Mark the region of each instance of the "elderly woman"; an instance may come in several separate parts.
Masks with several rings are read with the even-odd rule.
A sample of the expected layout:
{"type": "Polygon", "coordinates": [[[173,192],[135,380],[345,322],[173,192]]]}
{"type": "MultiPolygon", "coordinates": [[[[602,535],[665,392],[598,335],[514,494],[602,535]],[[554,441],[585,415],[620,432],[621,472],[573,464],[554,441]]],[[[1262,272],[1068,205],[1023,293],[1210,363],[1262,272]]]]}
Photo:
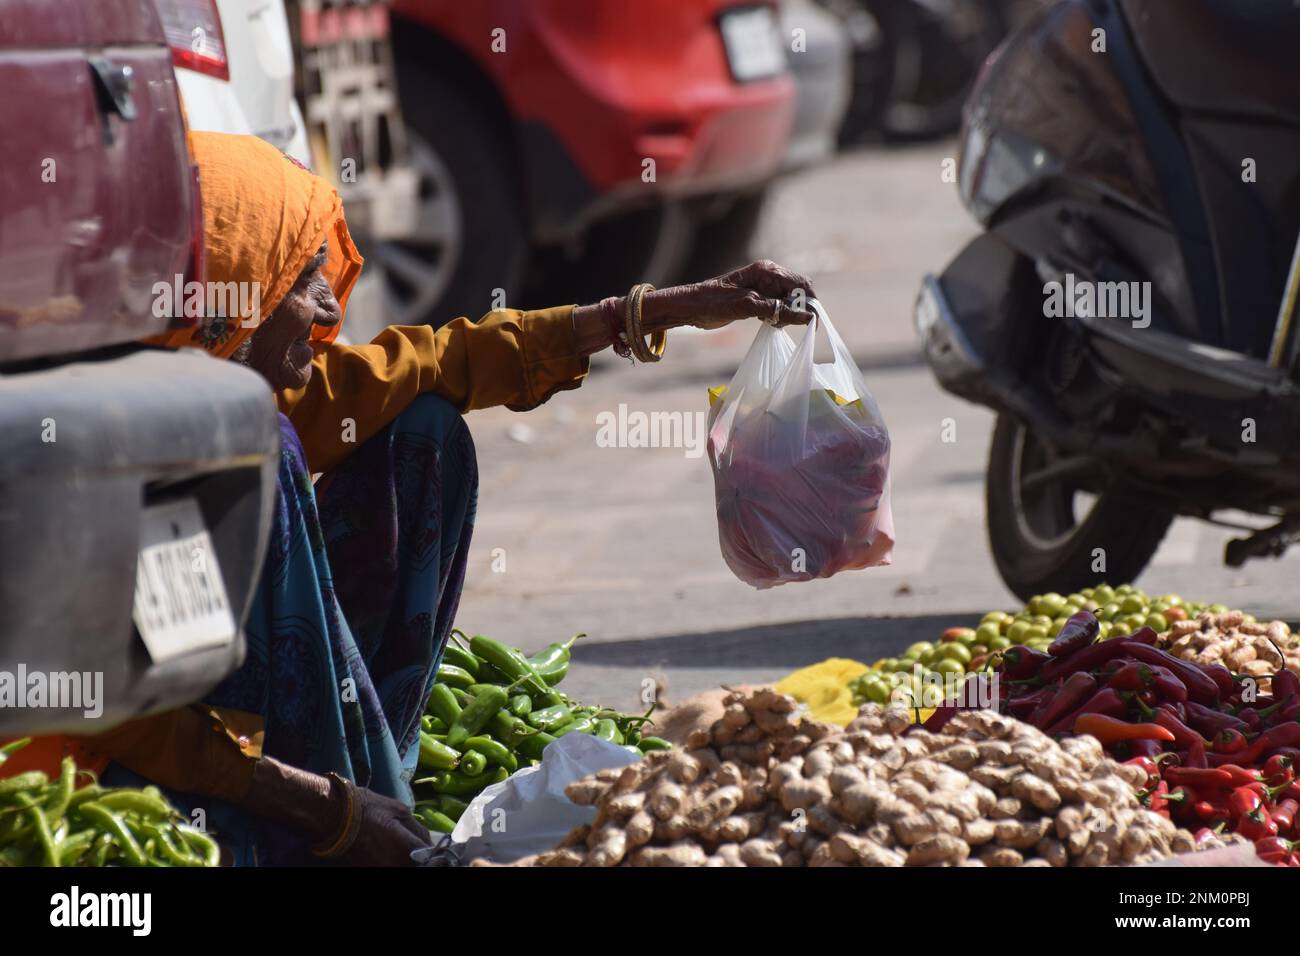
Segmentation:
{"type": "Polygon", "coordinates": [[[431,840],[409,811],[421,712],[455,616],[475,514],[478,465],[462,411],[500,405],[523,411],[583,382],[590,355],[609,347],[655,359],[644,340],[627,341],[627,329],[656,333],[681,324],[712,327],[755,315],[784,324],[809,320],[785,302],[796,288],[812,294],[807,280],[765,262],[707,282],[659,291],[634,290],[631,298],[535,311],[495,310],[476,322],[461,318],[443,327],[389,327],[368,345],[334,343],[361,261],[348,234],[337,193],[323,181],[256,138],[195,133],[191,144],[201,175],[208,281],[257,283],[265,322],[249,323],[213,317],[165,337],[167,345],[199,347],[257,370],[272,385],[281,414],[282,447],[272,540],[247,624],[248,659],[198,706],[143,719],[82,743],[113,760],[106,781],[161,784],[182,807],[199,809],[239,863],[293,863],[320,857],[358,864],[399,864],[431,840]]]}

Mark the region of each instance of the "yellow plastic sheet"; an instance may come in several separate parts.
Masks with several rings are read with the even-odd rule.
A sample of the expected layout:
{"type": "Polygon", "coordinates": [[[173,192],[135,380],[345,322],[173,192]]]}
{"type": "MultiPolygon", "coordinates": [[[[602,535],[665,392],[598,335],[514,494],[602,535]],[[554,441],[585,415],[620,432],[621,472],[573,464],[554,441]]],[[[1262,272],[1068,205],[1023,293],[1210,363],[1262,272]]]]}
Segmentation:
{"type": "Polygon", "coordinates": [[[848,683],[870,669],[866,664],[846,658],[831,658],[792,673],[776,684],[776,689],[807,705],[814,719],[843,726],[847,725],[856,715],[857,709],[853,704],[848,683]]]}

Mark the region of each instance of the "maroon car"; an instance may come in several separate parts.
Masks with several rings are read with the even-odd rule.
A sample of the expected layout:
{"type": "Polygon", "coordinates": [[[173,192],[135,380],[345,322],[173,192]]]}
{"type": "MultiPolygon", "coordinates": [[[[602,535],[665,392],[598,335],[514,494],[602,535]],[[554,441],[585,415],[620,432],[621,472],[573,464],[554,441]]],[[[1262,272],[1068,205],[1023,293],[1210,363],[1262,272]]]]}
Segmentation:
{"type": "Polygon", "coordinates": [[[254,372],[195,353],[181,354],[136,344],[173,320],[157,306],[156,283],[201,281],[201,218],[169,50],[150,0],[0,0],[0,124],[5,144],[0,169],[0,606],[0,666],[23,692],[34,673],[69,692],[43,702],[0,707],[0,736],[52,729],[93,732],[135,715],[197,699],[239,664],[244,653],[239,626],[256,579],[268,529],[278,432],[270,391],[254,372]]]}

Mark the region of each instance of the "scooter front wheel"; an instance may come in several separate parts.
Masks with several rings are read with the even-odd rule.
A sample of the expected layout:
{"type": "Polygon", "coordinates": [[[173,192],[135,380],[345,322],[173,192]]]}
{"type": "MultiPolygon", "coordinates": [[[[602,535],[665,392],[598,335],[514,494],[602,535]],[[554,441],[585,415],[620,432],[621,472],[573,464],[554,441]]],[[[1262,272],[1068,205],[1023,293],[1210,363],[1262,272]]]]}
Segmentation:
{"type": "Polygon", "coordinates": [[[1105,582],[1116,584],[1132,582],[1151,560],[1173,519],[1173,514],[1114,484],[1098,486],[1095,462],[1088,458],[1060,453],[1018,420],[1005,413],[998,416],[991,444],[986,477],[986,509],[990,546],[1003,583],[1022,600],[1047,592],[1068,593],[1105,582]]]}

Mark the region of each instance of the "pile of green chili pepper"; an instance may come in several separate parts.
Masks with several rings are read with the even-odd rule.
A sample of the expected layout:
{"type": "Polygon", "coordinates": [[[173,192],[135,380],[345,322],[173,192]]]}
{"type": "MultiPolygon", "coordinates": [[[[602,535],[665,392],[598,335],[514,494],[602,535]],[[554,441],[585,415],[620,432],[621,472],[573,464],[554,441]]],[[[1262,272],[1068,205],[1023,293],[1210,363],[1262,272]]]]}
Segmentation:
{"type": "Polygon", "coordinates": [[[572,645],[582,634],[562,643],[553,643],[530,658],[518,649],[479,634],[470,638],[457,628],[447,645],[422,719],[418,767],[427,775],[414,779],[415,815],[432,831],[449,833],[474,796],[491,784],[502,782],[514,771],[539,763],[546,745],[569,733],[590,733],[638,754],[672,747],[668,741],[641,733],[650,718],[577,703],[555,688],[568,673],[572,645]]]}
{"type": "MultiPolygon", "coordinates": [[[[63,759],[59,777],[52,781],[42,771],[30,771],[0,780],[0,866],[172,866],[195,867],[219,865],[218,843],[203,832],[182,822],[179,814],[162,797],[157,789],[102,788],[88,771],[78,771],[71,756],[63,759]],[[91,782],[78,788],[77,783],[80,777],[91,777],[91,782]]],[[[27,737],[0,748],[0,764],[31,740],[27,737]]]]}

